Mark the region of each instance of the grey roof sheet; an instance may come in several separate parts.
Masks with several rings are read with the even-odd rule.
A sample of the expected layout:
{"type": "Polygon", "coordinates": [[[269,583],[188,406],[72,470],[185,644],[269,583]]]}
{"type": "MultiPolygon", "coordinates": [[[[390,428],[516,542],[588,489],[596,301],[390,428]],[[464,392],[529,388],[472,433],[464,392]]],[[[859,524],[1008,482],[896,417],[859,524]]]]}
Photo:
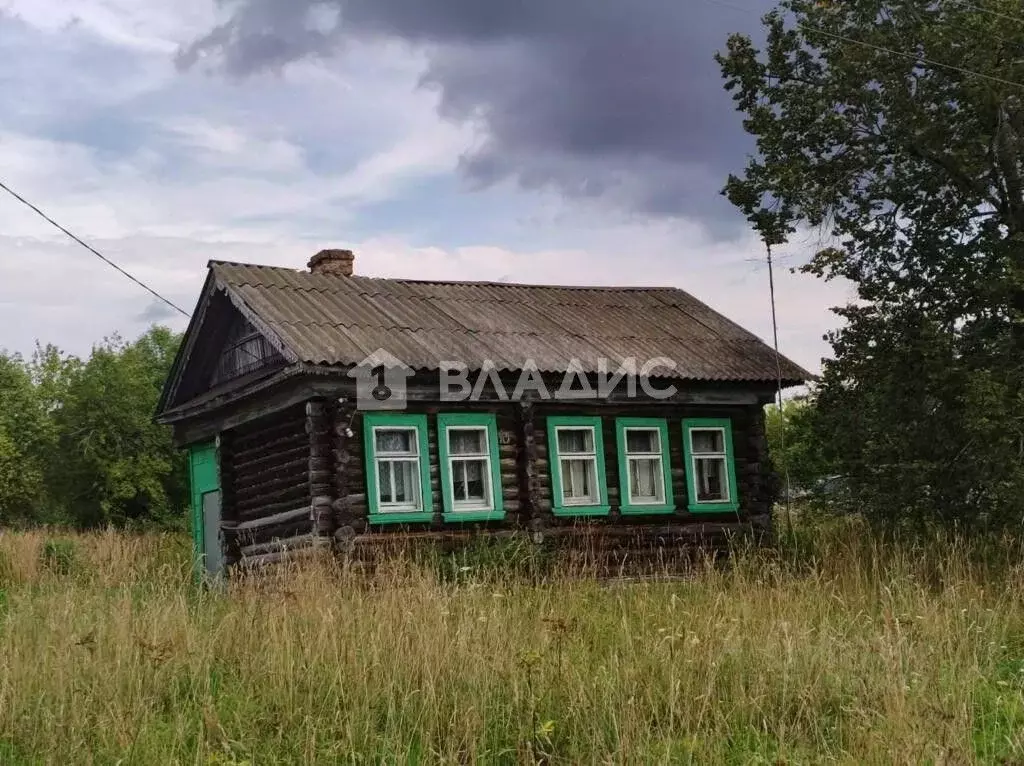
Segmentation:
{"type": "MultiPolygon", "coordinates": [[[[775,352],[758,338],[682,290],[670,288],[601,287],[583,288],[495,283],[462,283],[316,275],[293,269],[213,261],[211,266],[217,285],[244,303],[302,362],[330,365],[354,365],[381,348],[415,368],[436,369],[441,361],[461,361],[476,369],[491,360],[499,369],[519,370],[531,359],[541,371],[564,372],[574,359],[587,371],[596,372],[603,357],[612,369],[624,359],[670,358],[676,365],[675,378],[726,381],[775,381],[777,374],[775,352]]],[[[785,357],[781,358],[782,378],[788,383],[805,381],[813,376],[785,357]]]]}

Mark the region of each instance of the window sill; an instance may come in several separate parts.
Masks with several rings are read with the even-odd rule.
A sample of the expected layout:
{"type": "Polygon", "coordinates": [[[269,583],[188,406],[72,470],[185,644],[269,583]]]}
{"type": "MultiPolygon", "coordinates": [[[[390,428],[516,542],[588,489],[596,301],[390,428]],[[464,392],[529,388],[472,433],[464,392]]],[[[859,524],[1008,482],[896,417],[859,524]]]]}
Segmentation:
{"type": "Polygon", "coordinates": [[[412,523],[421,523],[433,521],[434,515],[432,512],[395,512],[371,513],[367,516],[369,524],[389,524],[412,523]]]}
{"type": "Polygon", "coordinates": [[[674,505],[629,505],[620,507],[620,513],[623,515],[663,515],[675,513],[676,509],[674,505]]]}
{"type": "Polygon", "coordinates": [[[553,514],[557,517],[594,516],[607,516],[610,512],[610,505],[603,505],[601,506],[578,506],[556,507],[552,509],[553,514]]]}
{"type": "Polygon", "coordinates": [[[692,513],[729,513],[739,511],[739,503],[706,503],[704,504],[692,504],[688,506],[688,510],[692,513]]]}
{"type": "Polygon", "coordinates": [[[444,512],[443,518],[445,522],[467,522],[490,521],[501,521],[505,519],[505,514],[503,511],[471,510],[461,511],[444,512]]]}

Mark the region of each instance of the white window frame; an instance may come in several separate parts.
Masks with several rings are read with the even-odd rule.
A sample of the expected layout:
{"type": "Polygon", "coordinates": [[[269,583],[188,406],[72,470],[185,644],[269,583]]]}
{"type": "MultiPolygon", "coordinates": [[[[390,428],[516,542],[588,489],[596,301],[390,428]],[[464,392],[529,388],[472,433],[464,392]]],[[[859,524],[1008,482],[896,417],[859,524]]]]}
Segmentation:
{"type": "Polygon", "coordinates": [[[691,466],[694,488],[694,500],[699,505],[715,505],[732,503],[732,490],[729,467],[729,453],[727,444],[728,434],[725,428],[717,426],[693,426],[688,429],[688,435],[691,459],[691,466]],[[721,461],[723,483],[725,490],[725,498],[705,500],[699,500],[699,473],[697,469],[697,461],[703,459],[716,459],[721,461]],[[694,448],[693,433],[702,431],[706,432],[711,431],[721,434],[722,452],[705,452],[697,453],[694,448]]]}
{"type": "Polygon", "coordinates": [[[664,462],[664,451],[665,447],[662,443],[662,429],[656,426],[623,426],[624,436],[623,441],[627,472],[625,480],[628,496],[628,505],[633,506],[662,506],[666,504],[666,494],[664,462]],[[648,461],[657,460],[656,474],[659,492],[654,498],[636,498],[633,494],[631,467],[634,461],[648,461]],[[628,433],[637,431],[651,432],[655,434],[657,442],[657,450],[653,452],[636,453],[628,451],[628,433]]]}
{"type": "Polygon", "coordinates": [[[554,446],[560,477],[561,495],[561,506],[567,508],[597,506],[602,504],[600,470],[597,452],[598,444],[595,427],[590,425],[559,425],[554,428],[556,437],[554,446]],[[570,498],[566,496],[567,480],[569,474],[562,468],[565,460],[582,462],[587,461],[593,465],[593,484],[596,496],[581,498],[570,498]],[[591,436],[592,450],[587,453],[572,452],[565,456],[559,447],[558,437],[564,431],[589,431],[591,436]]]}
{"type": "Polygon", "coordinates": [[[491,448],[489,430],[487,426],[465,425],[446,425],[443,437],[446,441],[448,452],[448,471],[452,481],[451,496],[453,512],[476,511],[493,511],[495,507],[494,500],[495,490],[492,479],[491,448]],[[484,478],[485,498],[483,502],[476,500],[460,500],[455,497],[455,463],[482,462],[484,466],[483,473],[484,478]],[[460,431],[479,432],[483,434],[483,453],[471,455],[456,455],[451,452],[451,443],[449,439],[449,434],[454,431],[460,431]]]}
{"type": "Polygon", "coordinates": [[[419,425],[375,425],[372,429],[373,441],[372,445],[376,483],[377,507],[381,513],[412,513],[424,511],[424,500],[421,484],[422,458],[420,454],[420,440],[419,425]],[[415,468],[412,478],[417,503],[384,502],[382,498],[381,463],[388,464],[392,491],[395,487],[394,478],[394,462],[411,463],[415,458],[415,468]],[[376,439],[378,431],[407,431],[411,433],[413,451],[404,453],[390,452],[381,453],[378,449],[376,439]]]}

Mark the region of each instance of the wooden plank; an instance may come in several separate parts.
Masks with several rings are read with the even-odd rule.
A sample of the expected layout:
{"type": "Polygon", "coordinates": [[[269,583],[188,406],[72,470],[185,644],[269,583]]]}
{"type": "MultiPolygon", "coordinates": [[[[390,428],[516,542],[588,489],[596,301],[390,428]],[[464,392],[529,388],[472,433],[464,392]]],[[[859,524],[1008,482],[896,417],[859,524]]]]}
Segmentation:
{"type": "Polygon", "coordinates": [[[243,486],[236,489],[236,502],[239,510],[248,510],[260,507],[261,505],[276,502],[280,502],[289,497],[309,497],[309,485],[305,477],[299,478],[292,476],[286,476],[256,485],[243,486]]]}
{"type": "Polygon", "coordinates": [[[296,550],[286,550],[248,557],[244,557],[238,562],[238,566],[248,569],[257,568],[280,563],[306,561],[315,558],[320,555],[326,546],[325,538],[318,538],[316,544],[296,550]]]}
{"type": "Polygon", "coordinates": [[[242,557],[248,557],[287,550],[297,550],[314,544],[317,538],[315,534],[308,533],[284,539],[276,538],[270,541],[241,546],[240,551],[242,557]]]}
{"type": "Polygon", "coordinates": [[[291,485],[278,491],[255,496],[236,502],[239,517],[249,517],[257,515],[266,515],[272,513],[271,509],[294,508],[309,502],[308,488],[304,485],[291,485]]]}
{"type": "Polygon", "coordinates": [[[243,532],[277,524],[287,523],[287,522],[303,518],[309,518],[312,509],[309,506],[299,508],[295,508],[291,510],[273,514],[237,523],[235,529],[239,532],[243,532]]]}
{"type": "Polygon", "coordinates": [[[237,460],[244,463],[253,461],[263,455],[270,453],[281,453],[299,447],[305,447],[308,443],[307,434],[297,431],[290,434],[258,443],[247,449],[240,449],[236,442],[234,446],[234,453],[237,460]]]}
{"type": "Polygon", "coordinates": [[[236,446],[239,450],[244,451],[254,448],[265,448],[270,443],[288,437],[297,437],[308,438],[304,431],[301,413],[296,408],[292,408],[283,413],[284,417],[266,422],[257,422],[250,424],[247,428],[236,430],[236,446]]]}
{"type": "Polygon", "coordinates": [[[269,446],[261,451],[253,451],[249,454],[262,456],[246,460],[236,455],[232,455],[228,465],[236,476],[241,477],[251,474],[259,474],[267,468],[280,464],[295,462],[308,454],[308,445],[304,443],[299,443],[294,446],[289,446],[284,449],[275,449],[269,446]]]}

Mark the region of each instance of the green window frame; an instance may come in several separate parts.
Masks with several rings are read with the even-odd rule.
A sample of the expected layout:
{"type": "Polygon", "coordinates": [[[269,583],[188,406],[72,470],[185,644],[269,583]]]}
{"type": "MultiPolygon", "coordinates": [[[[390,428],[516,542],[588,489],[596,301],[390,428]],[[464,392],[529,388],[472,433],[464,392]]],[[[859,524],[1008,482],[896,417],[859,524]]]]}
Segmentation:
{"type": "MultiPolygon", "coordinates": [[[[602,419],[598,417],[564,416],[548,416],[547,423],[548,451],[552,490],[552,511],[555,516],[595,516],[608,515],[610,511],[607,488],[602,427],[602,419]],[[566,486],[562,465],[564,461],[576,462],[582,466],[584,474],[589,473],[589,466],[593,466],[592,480],[597,493],[592,502],[566,502],[563,490],[566,486]],[[592,450],[560,454],[558,436],[562,430],[590,430],[592,434],[591,441],[592,450]]],[[[568,482],[572,485],[573,479],[571,474],[568,482]]]]}
{"type": "Polygon", "coordinates": [[[372,524],[429,522],[433,520],[433,502],[429,474],[429,453],[428,424],[426,415],[381,412],[365,414],[363,418],[363,432],[368,506],[369,512],[368,521],[372,524]],[[379,471],[386,465],[391,477],[388,483],[394,488],[396,465],[407,464],[414,461],[416,466],[412,476],[418,491],[418,502],[411,508],[401,508],[395,503],[383,503],[380,494],[381,485],[379,471]],[[416,439],[410,442],[410,451],[378,453],[376,437],[378,430],[416,430],[416,439]],[[411,448],[415,444],[415,454],[411,448]]]}
{"type": "Polygon", "coordinates": [[[711,513],[734,512],[739,509],[739,498],[736,477],[731,423],[731,419],[705,418],[691,418],[683,421],[683,441],[688,493],[688,510],[695,513],[711,513]],[[723,474],[726,480],[726,496],[724,500],[699,500],[698,481],[698,461],[715,461],[724,462],[723,474]],[[722,433],[722,451],[696,453],[693,448],[693,431],[718,431],[722,433]]]}
{"type": "MultiPolygon", "coordinates": [[[[500,470],[500,462],[496,416],[491,413],[442,413],[437,416],[437,422],[441,480],[444,505],[444,520],[449,522],[486,521],[501,520],[505,518],[500,470]],[[469,462],[483,462],[482,479],[487,482],[483,501],[474,503],[467,499],[459,500],[455,495],[458,484],[454,475],[460,471],[466,471],[469,462]],[[482,451],[468,455],[452,454],[449,433],[458,430],[483,432],[485,441],[482,451]]],[[[462,486],[468,488],[468,475],[464,474],[462,486]]]]}
{"type": "Polygon", "coordinates": [[[667,420],[655,418],[617,418],[616,423],[617,449],[619,476],[620,502],[620,512],[625,515],[668,514],[676,511],[672,484],[668,424],[667,420]],[[659,496],[652,503],[634,500],[631,487],[632,465],[640,462],[657,463],[656,475],[661,483],[659,496]],[[658,447],[655,451],[630,453],[627,435],[631,430],[657,433],[658,447]]]}

